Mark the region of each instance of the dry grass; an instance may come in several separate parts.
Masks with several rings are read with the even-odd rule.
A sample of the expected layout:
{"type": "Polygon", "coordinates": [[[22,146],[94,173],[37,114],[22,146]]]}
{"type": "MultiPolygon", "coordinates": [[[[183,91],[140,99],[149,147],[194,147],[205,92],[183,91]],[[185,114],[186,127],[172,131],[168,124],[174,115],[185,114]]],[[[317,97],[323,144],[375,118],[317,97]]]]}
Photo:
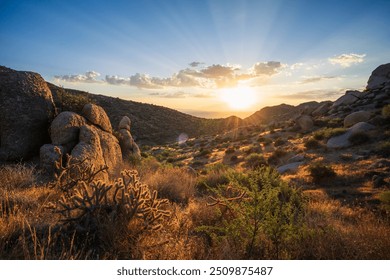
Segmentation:
{"type": "MultiPolygon", "coordinates": [[[[114,226],[106,225],[97,245],[85,242],[85,235],[62,226],[60,217],[44,206],[51,202],[55,203],[61,195],[60,191],[38,183],[35,169],[24,165],[3,166],[0,170],[3,179],[0,183],[0,259],[233,259],[246,258],[241,243],[214,242],[207,234],[197,229],[203,226],[213,226],[221,223],[220,216],[212,207],[207,206],[209,192],[195,192],[196,187],[203,186],[215,187],[229,182],[229,173],[232,169],[220,166],[208,169],[205,174],[197,177],[184,168],[162,166],[154,160],[147,160],[137,167],[141,175],[141,181],[159,192],[159,197],[167,197],[171,202],[168,207],[172,215],[165,221],[161,230],[141,233],[136,239],[130,237],[138,225],[132,224],[121,226],[121,230],[114,226]],[[96,254],[91,249],[92,245],[105,249],[96,254]]],[[[329,194],[340,186],[326,187],[312,185],[307,168],[303,167],[295,176],[284,177],[309,188],[304,192],[308,200],[304,224],[298,237],[285,244],[284,251],[279,257],[284,259],[390,259],[390,223],[388,213],[369,205],[356,205],[342,199],[336,199],[329,194]]],[[[363,161],[351,169],[346,170],[343,164],[332,165],[342,183],[357,182],[352,177],[363,177],[365,171],[360,167],[367,166],[370,162],[363,161]]],[[[259,236],[262,245],[252,253],[260,259],[269,258],[266,248],[272,245],[266,236],[259,236]]],[[[364,187],[367,192],[373,192],[372,187],[368,185],[364,187]]],[[[350,185],[346,190],[350,193],[354,185],[350,185]]],[[[362,185],[355,191],[361,191],[362,185]]]]}

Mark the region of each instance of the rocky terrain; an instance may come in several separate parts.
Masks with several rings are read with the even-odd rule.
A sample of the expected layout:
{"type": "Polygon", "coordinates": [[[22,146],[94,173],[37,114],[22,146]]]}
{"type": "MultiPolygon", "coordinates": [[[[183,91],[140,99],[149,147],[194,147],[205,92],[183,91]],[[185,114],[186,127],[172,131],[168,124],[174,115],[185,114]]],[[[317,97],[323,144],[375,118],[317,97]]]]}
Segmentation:
{"type": "Polygon", "coordinates": [[[348,91],[335,101],[310,102],[295,106],[285,104],[264,108],[244,120],[234,117],[216,120],[201,119],[166,108],[61,88],[45,82],[39,74],[0,67],[0,235],[0,259],[390,259],[390,64],[383,64],[373,71],[365,91],[348,91]]]}

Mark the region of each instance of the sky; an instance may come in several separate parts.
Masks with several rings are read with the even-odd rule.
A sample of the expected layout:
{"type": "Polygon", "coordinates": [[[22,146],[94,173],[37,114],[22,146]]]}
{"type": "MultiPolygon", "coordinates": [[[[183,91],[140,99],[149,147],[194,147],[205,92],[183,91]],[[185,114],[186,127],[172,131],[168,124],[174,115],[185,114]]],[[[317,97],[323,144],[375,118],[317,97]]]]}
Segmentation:
{"type": "Polygon", "coordinates": [[[364,89],[371,72],[379,65],[390,62],[390,0],[343,0],[311,1],[297,0],[175,0],[80,1],[0,0],[0,64],[17,70],[26,70],[40,73],[45,80],[61,86],[136,101],[164,106],[202,117],[226,117],[232,115],[245,117],[265,106],[285,103],[295,105],[309,101],[335,100],[349,89],[364,89]]]}

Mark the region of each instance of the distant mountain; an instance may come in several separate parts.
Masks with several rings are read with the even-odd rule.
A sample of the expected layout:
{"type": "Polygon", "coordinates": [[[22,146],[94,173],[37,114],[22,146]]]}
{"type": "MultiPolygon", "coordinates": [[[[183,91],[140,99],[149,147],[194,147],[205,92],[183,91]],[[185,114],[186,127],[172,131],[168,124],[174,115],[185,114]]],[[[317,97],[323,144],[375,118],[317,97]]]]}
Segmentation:
{"type": "Polygon", "coordinates": [[[243,120],[237,117],[233,116],[226,118],[214,119],[210,119],[195,117],[175,110],[160,106],[131,101],[102,95],[92,94],[87,92],[59,87],[51,83],[47,83],[52,93],[55,104],[59,111],[81,111],[83,104],[90,102],[94,103],[104,108],[111,121],[113,128],[116,129],[122,116],[128,116],[132,122],[131,132],[138,143],[152,145],[170,143],[176,141],[180,134],[184,133],[191,137],[198,137],[202,135],[221,133],[243,125],[243,120]]]}

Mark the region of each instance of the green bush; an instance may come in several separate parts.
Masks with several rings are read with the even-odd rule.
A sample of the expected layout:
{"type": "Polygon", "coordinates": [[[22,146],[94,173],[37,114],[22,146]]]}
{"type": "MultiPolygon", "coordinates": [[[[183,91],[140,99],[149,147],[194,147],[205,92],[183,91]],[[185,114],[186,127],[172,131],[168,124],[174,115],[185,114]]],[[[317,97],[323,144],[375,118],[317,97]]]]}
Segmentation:
{"type": "Polygon", "coordinates": [[[331,166],[326,165],[322,163],[315,163],[309,166],[310,177],[311,176],[313,180],[313,181],[317,183],[322,181],[327,178],[331,178],[336,176],[336,174],[332,168],[331,166]]]}
{"type": "Polygon", "coordinates": [[[229,186],[219,186],[211,197],[209,206],[214,207],[220,217],[220,222],[212,226],[201,226],[196,230],[204,232],[210,236],[216,245],[224,244],[229,246],[230,257],[238,259],[281,258],[289,256],[289,247],[299,235],[302,229],[305,205],[305,201],[301,192],[283,181],[275,170],[269,167],[262,167],[247,174],[233,173],[229,178],[229,186]]]}
{"type": "Polygon", "coordinates": [[[385,105],[382,109],[382,116],[387,119],[390,119],[390,104],[385,105]]]}
{"type": "Polygon", "coordinates": [[[286,142],[287,141],[281,138],[277,138],[274,143],[275,148],[276,147],[284,145],[286,142]]]}
{"type": "Polygon", "coordinates": [[[235,152],[235,148],[233,147],[229,147],[225,150],[225,154],[230,154],[235,152]]]}
{"type": "Polygon", "coordinates": [[[266,164],[266,160],[264,158],[262,154],[257,153],[253,153],[249,155],[245,158],[245,163],[249,168],[254,169],[258,168],[265,164],[266,164]]]}
{"type": "Polygon", "coordinates": [[[390,141],[383,141],[385,142],[381,142],[375,150],[376,153],[384,157],[390,157],[390,141]]]}
{"type": "Polygon", "coordinates": [[[327,127],[316,131],[313,135],[314,139],[319,140],[327,140],[333,137],[343,134],[346,130],[347,129],[339,127],[337,128],[331,128],[327,127]]]}
{"type": "Polygon", "coordinates": [[[310,149],[316,149],[320,147],[322,145],[314,138],[309,138],[309,140],[308,138],[304,144],[305,148],[310,149]]]}

